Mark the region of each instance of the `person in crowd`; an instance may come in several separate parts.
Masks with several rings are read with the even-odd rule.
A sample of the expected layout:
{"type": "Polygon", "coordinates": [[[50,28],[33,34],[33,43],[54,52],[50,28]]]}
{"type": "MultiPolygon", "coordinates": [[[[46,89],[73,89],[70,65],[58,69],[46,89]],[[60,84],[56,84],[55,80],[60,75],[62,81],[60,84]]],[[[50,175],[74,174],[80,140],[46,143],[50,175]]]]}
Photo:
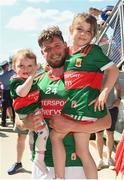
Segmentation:
{"type": "Polygon", "coordinates": [[[0,81],[2,84],[2,120],[1,124],[4,128],[5,127],[7,126],[6,122],[7,114],[7,109],[10,107],[12,111],[12,118],[13,124],[14,126],[15,118],[15,114],[12,103],[12,99],[10,95],[10,86],[9,82],[10,78],[16,73],[12,70],[13,69],[9,70],[9,65],[7,61],[2,61],[4,62],[0,63],[0,67],[1,67],[3,72],[2,73],[1,75],[0,73],[0,81]]]}
{"type": "MultiPolygon", "coordinates": [[[[72,39],[72,45],[69,49],[69,54],[66,58],[64,72],[64,76],[66,91],[67,89],[68,98],[66,102],[62,111],[63,116],[72,119],[77,120],[82,124],[89,123],[93,123],[96,119],[105,117],[107,115],[107,111],[105,105],[107,97],[115,82],[119,74],[116,65],[106,56],[104,54],[99,46],[91,44],[91,42],[95,35],[97,31],[97,22],[95,17],[86,13],[77,14],[74,18],[70,27],[70,32],[72,39]],[[102,89],[102,80],[104,71],[106,71],[108,76],[106,80],[105,84],[102,89]],[[115,79],[112,78],[114,75],[115,79]]],[[[76,151],[76,155],[80,158],[83,165],[85,175],[87,179],[97,179],[97,170],[93,159],[90,154],[89,149],[89,142],[90,134],[84,133],[73,133],[75,141],[76,151]]],[[[51,133],[51,138],[53,150],[53,156],[55,169],[55,173],[57,178],[64,178],[64,167],[63,167],[65,159],[65,151],[61,151],[61,155],[58,149],[61,145],[66,134],[61,134],[53,130],[51,133]],[[60,164],[60,154],[62,159],[60,164]],[[58,136],[58,141],[56,140],[58,136]]]]}
{"type": "Polygon", "coordinates": [[[93,7],[89,8],[89,13],[94,16],[96,17],[98,24],[100,28],[103,27],[103,26],[106,21],[111,15],[112,11],[114,7],[115,6],[108,5],[110,6],[108,6],[105,8],[101,10],[93,7]]]}
{"type": "MultiPolygon", "coordinates": [[[[111,58],[113,62],[117,63],[117,60],[121,59],[121,29],[120,31],[121,27],[120,20],[118,13],[120,12],[116,13],[116,15],[115,17],[113,13],[113,15],[114,17],[109,25],[112,29],[113,31],[113,38],[111,42],[112,42],[112,51],[111,56],[112,56],[111,58]]],[[[109,18],[111,17],[113,9],[114,9],[114,6],[109,5],[107,6],[102,10],[101,10],[94,8],[89,8],[89,13],[97,18],[98,26],[99,24],[99,29],[100,31],[103,27],[105,23],[108,19],[109,18]]]]}
{"type": "Polygon", "coordinates": [[[2,111],[2,83],[0,81],[0,111],[2,111]]]}
{"type": "Polygon", "coordinates": [[[124,72],[124,62],[122,62],[119,68],[120,72],[124,72]]]}
{"type": "MultiPolygon", "coordinates": [[[[107,105],[111,116],[112,122],[111,127],[108,129],[106,129],[106,137],[107,153],[107,164],[111,169],[114,168],[114,162],[112,158],[112,152],[114,144],[114,136],[115,126],[118,118],[119,104],[120,106],[121,96],[121,88],[119,84],[119,80],[117,80],[115,84],[108,97],[107,101],[107,105]]],[[[96,142],[98,151],[99,159],[100,159],[98,165],[97,169],[99,170],[107,166],[103,159],[103,146],[104,148],[103,133],[105,131],[101,131],[96,133],[96,142]]]]}
{"type": "MultiPolygon", "coordinates": [[[[13,68],[16,73],[16,75],[11,78],[10,81],[10,90],[11,96],[13,99],[13,106],[15,110],[15,112],[19,114],[19,118],[22,120],[26,118],[29,114],[34,112],[36,113],[34,114],[39,113],[41,107],[40,90],[37,84],[38,82],[38,77],[34,77],[37,70],[38,65],[37,67],[36,55],[29,49],[22,49],[18,51],[17,51],[13,58],[12,64],[13,68]]],[[[44,174],[47,174],[47,170],[46,166],[44,162],[44,153],[46,149],[46,142],[49,134],[47,125],[46,124],[44,120],[43,122],[43,117],[41,117],[41,123],[45,123],[45,127],[40,130],[35,132],[35,133],[39,134],[36,142],[35,143],[36,155],[34,161],[34,162],[44,174]]],[[[30,150],[33,150],[34,138],[34,132],[30,131],[29,134],[29,140],[30,150]]]]}
{"type": "MultiPolygon", "coordinates": [[[[62,34],[58,27],[51,27],[47,29],[43,31],[42,31],[38,41],[41,48],[41,51],[43,55],[50,67],[50,71],[44,73],[39,83],[39,87],[45,92],[43,93],[42,94],[42,112],[45,119],[49,122],[51,127],[56,129],[59,132],[66,133],[67,131],[67,135],[72,129],[72,132],[81,132],[92,133],[110,127],[110,124],[111,120],[109,115],[91,124],[83,125],[85,126],[80,126],[80,123],[77,122],[72,120],[69,120],[61,116],[56,116],[50,121],[49,121],[52,117],[53,116],[57,114],[60,115],[68,95],[66,93],[64,86],[63,74],[64,64],[67,52],[67,46],[63,39],[62,34]],[[59,120],[57,119],[60,118],[59,120]]],[[[77,164],[78,157],[75,161],[70,160],[71,155],[75,150],[74,146],[74,142],[71,138],[72,138],[72,135],[68,134],[65,138],[64,144],[66,148],[66,166],[70,165],[73,166],[77,164]]],[[[27,118],[31,120],[29,121],[27,120],[23,121],[17,120],[16,123],[19,127],[25,127],[34,130],[39,129],[43,126],[39,123],[40,115],[34,116],[35,115],[31,115],[27,118]]],[[[51,148],[51,144],[49,140],[48,141],[46,155],[46,162],[48,166],[53,166],[52,160],[51,148]]],[[[35,175],[36,169],[34,166],[32,170],[35,175]]],[[[61,151],[63,147],[60,146],[59,149],[61,151]]]]}
{"type": "Polygon", "coordinates": [[[115,154],[115,165],[116,179],[119,174],[120,172],[122,175],[122,180],[124,176],[124,130],[123,128],[120,140],[117,145],[116,151],[115,154]]]}
{"type": "Polygon", "coordinates": [[[22,170],[23,166],[22,164],[22,160],[25,148],[25,143],[28,132],[28,130],[21,130],[18,128],[16,128],[16,131],[18,135],[17,136],[16,152],[16,162],[13,164],[11,166],[7,171],[7,172],[9,175],[13,175],[17,173],[21,170],[22,170]]]}

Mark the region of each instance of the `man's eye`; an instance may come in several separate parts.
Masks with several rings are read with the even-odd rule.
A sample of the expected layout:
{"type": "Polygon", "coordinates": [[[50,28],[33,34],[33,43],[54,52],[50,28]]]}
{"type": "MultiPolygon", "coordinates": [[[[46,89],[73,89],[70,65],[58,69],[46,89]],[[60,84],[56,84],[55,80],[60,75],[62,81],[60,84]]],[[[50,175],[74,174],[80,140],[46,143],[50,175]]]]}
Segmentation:
{"type": "Polygon", "coordinates": [[[60,48],[60,45],[56,45],[56,48],[60,48]]]}
{"type": "Polygon", "coordinates": [[[50,52],[50,50],[52,49],[49,48],[45,49],[45,52],[50,52]]]}

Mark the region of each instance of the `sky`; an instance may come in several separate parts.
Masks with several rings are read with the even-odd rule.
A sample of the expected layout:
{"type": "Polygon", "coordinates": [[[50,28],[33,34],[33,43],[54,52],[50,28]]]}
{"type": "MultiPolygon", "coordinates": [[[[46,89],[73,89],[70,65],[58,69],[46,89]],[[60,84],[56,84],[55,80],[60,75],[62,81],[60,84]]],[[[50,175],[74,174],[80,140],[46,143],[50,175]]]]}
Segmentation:
{"type": "Polygon", "coordinates": [[[63,35],[68,44],[70,43],[69,31],[68,30],[72,20],[75,14],[86,11],[91,7],[99,8],[100,9],[104,8],[108,5],[115,5],[119,1],[117,0],[0,0],[0,62],[4,60],[9,60],[9,56],[10,57],[18,50],[24,48],[28,48],[32,49],[33,52],[36,53],[38,62],[42,63],[45,61],[44,60],[40,52],[40,49],[37,42],[38,37],[41,31],[46,28],[50,26],[57,25],[59,26],[63,33],[63,35]]]}

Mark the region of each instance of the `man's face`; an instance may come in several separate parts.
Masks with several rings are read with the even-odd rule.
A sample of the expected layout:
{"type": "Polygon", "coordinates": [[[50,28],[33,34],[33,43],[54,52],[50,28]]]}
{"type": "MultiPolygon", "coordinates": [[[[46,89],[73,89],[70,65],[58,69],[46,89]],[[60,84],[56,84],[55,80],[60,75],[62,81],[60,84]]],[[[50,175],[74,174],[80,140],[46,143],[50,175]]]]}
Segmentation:
{"type": "Polygon", "coordinates": [[[58,68],[64,65],[66,55],[67,47],[66,43],[61,40],[57,37],[55,37],[51,40],[47,40],[43,42],[43,45],[41,51],[45,59],[49,65],[53,68],[58,68]]]}

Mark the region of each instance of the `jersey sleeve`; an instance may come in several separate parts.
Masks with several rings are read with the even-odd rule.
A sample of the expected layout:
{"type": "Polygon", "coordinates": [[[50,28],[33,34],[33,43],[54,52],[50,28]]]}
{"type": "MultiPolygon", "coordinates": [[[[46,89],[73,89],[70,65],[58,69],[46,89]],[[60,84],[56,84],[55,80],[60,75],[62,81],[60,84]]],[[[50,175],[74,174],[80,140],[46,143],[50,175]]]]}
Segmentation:
{"type": "Polygon", "coordinates": [[[18,95],[17,96],[16,90],[18,86],[23,84],[24,83],[20,80],[15,78],[11,78],[10,81],[10,93],[12,98],[15,99],[18,95]]]}
{"type": "Polygon", "coordinates": [[[94,59],[95,62],[94,62],[97,67],[102,71],[103,71],[108,68],[114,64],[110,58],[109,60],[109,57],[104,54],[102,50],[102,48],[97,45],[95,45],[93,49],[94,49],[94,52],[93,53],[95,58],[94,59]]]}

